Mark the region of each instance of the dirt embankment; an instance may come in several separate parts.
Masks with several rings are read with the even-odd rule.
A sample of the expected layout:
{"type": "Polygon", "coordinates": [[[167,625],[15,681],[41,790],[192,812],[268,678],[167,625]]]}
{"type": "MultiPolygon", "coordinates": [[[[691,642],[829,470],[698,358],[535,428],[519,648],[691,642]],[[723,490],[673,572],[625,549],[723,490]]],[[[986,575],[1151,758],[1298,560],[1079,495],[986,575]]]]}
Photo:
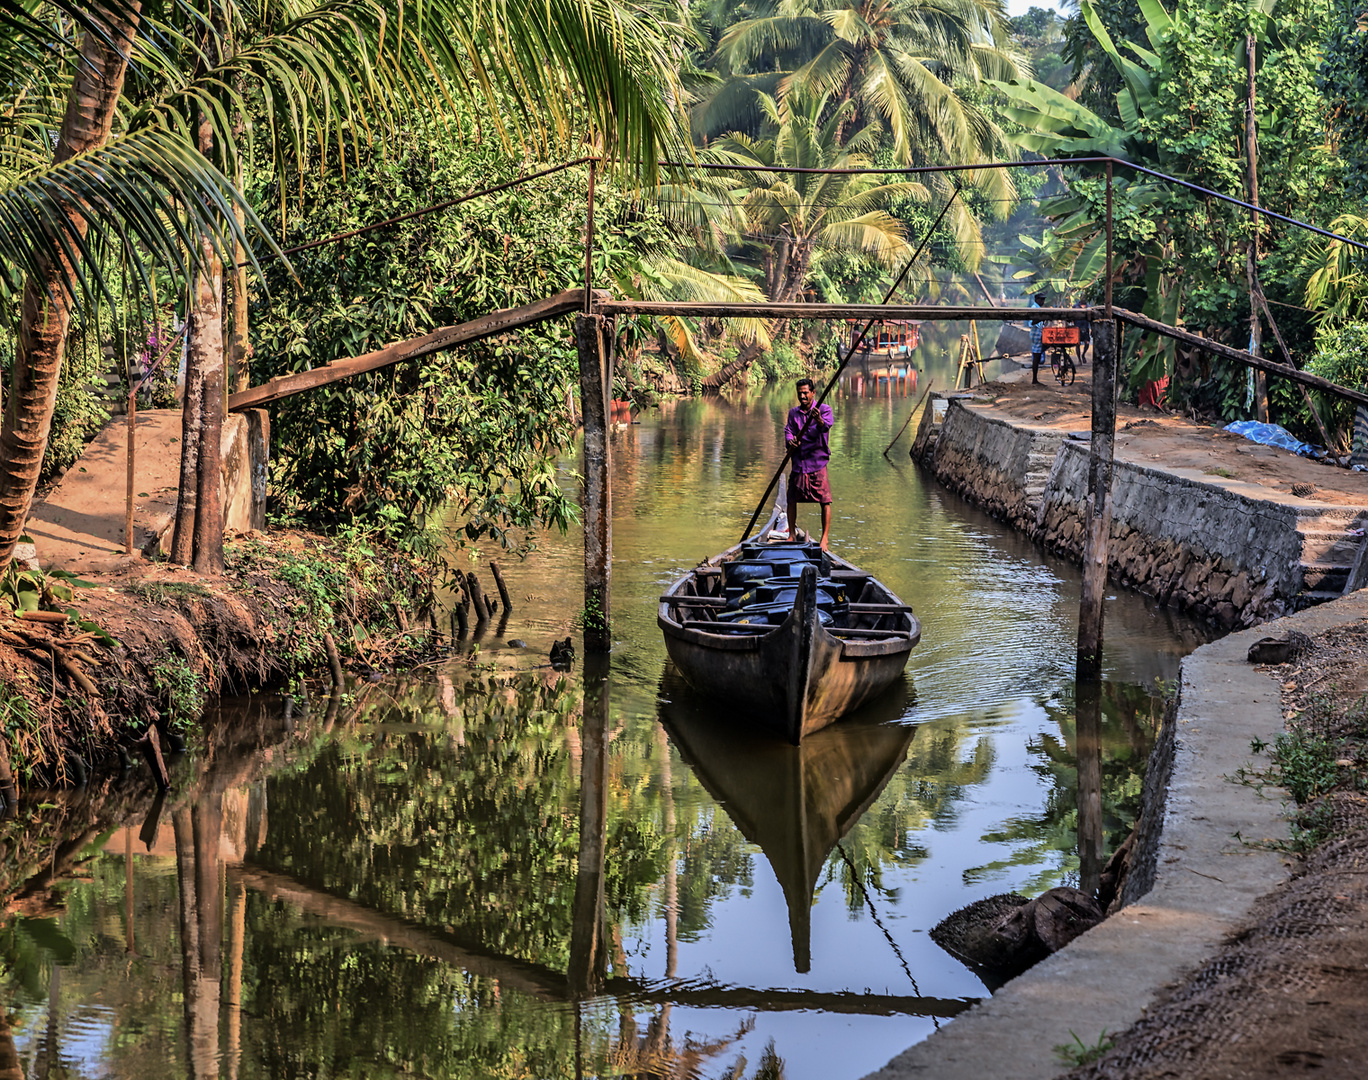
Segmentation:
{"type": "Polygon", "coordinates": [[[62,623],[25,621],[0,604],[0,721],[18,786],[82,782],[93,767],[122,760],[152,724],[174,737],[176,728],[196,722],[208,698],[219,693],[243,694],[326,668],[328,637],[351,667],[378,669],[391,666],[398,655],[420,648],[434,605],[432,581],[410,558],[355,542],[334,541],[296,531],[246,534],[226,546],[227,569],[223,577],[204,577],[166,563],[140,563],[119,572],[89,573],[62,583],[73,587],[73,600],[47,606],[76,609],[80,619],[62,623]]]}
{"type": "Polygon", "coordinates": [[[1298,803],[1291,845],[1305,856],[1293,878],[1258,902],[1247,923],[1214,957],[1160,1001],[1099,1060],[1070,1074],[1071,1080],[1157,1080],[1162,1077],[1257,1080],[1300,1074],[1359,1080],[1368,1061],[1368,1029],[1361,1020],[1368,1010],[1368,626],[1357,624],[1325,632],[1297,659],[1272,669],[1281,679],[1287,730],[1272,747],[1256,747],[1251,768],[1235,780],[1258,785],[1266,780],[1286,788],[1298,803]]]}

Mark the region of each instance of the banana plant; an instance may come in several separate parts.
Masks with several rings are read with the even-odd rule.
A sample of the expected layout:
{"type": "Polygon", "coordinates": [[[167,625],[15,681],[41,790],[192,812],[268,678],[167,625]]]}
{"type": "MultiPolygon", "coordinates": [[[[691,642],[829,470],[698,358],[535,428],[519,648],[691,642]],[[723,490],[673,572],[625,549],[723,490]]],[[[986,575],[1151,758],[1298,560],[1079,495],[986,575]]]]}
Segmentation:
{"type": "MultiPolygon", "coordinates": [[[[1128,41],[1117,47],[1089,0],[1080,0],[1080,14],[1123,81],[1116,98],[1119,126],[1045,84],[1026,79],[995,82],[1010,104],[1003,112],[1024,129],[1013,140],[1025,149],[1050,157],[1109,156],[1181,177],[1192,176],[1208,186],[1226,186],[1242,198],[1243,162],[1224,149],[1160,135],[1173,120],[1173,91],[1184,84],[1183,52],[1167,46],[1171,39],[1188,36],[1210,13],[1198,1],[1168,12],[1158,0],[1139,0],[1148,46],[1128,41]]],[[[1226,289],[1242,274],[1246,226],[1231,213],[1138,172],[1117,165],[1113,190],[1115,250],[1113,287],[1122,291],[1125,303],[1166,324],[1181,325],[1193,288],[1226,289]],[[1208,227],[1205,232],[1191,228],[1194,218],[1208,227]]],[[[1066,192],[1041,201],[1040,212],[1054,223],[1041,243],[1023,241],[1021,254],[1009,260],[1018,267],[1015,277],[1066,292],[1101,292],[1106,267],[1105,186],[1099,165],[1069,179],[1066,192]]],[[[1176,342],[1148,334],[1128,343],[1133,384],[1171,374],[1176,360],[1176,342]]],[[[1259,40],[1268,41],[1274,0],[1254,0],[1241,16],[1259,40]]],[[[1229,75],[1245,67],[1244,34],[1223,56],[1213,58],[1213,70],[1229,75]]],[[[1218,140],[1228,116],[1193,117],[1194,130],[1207,123],[1218,140]]]]}

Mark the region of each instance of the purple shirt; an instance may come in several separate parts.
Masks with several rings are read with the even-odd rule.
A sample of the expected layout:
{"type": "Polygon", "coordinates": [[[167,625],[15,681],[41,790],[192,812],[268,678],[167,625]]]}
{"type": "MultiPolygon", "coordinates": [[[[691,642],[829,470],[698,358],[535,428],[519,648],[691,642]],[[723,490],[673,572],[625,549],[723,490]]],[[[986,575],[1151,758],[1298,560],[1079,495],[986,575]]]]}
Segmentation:
{"type": "MultiPolygon", "coordinates": [[[[823,404],[817,408],[818,417],[811,422],[792,458],[794,473],[809,473],[818,471],[826,467],[829,461],[829,429],[835,421],[831,406],[823,404]]],[[[789,410],[785,431],[786,445],[791,446],[798,437],[809,417],[800,407],[796,406],[789,410]]]]}

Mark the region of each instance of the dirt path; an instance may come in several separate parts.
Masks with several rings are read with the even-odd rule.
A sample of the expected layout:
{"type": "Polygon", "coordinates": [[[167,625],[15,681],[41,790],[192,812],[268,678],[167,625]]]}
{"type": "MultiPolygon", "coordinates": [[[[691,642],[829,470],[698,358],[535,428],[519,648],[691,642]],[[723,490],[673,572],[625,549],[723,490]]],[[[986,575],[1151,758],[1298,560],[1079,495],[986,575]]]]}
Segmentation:
{"type": "MultiPolygon", "coordinates": [[[[1118,405],[1117,458],[1171,470],[1193,469],[1215,484],[1248,483],[1280,493],[1345,506],[1368,505],[1368,475],[1321,463],[1278,448],[1263,446],[1232,433],[1149,408],[1118,405]]],[[[1053,380],[1042,378],[1041,385],[1031,386],[1029,369],[1008,374],[973,391],[974,399],[1018,423],[1068,432],[1090,432],[1091,366],[1084,366],[1073,386],[1063,387],[1053,380]]]]}

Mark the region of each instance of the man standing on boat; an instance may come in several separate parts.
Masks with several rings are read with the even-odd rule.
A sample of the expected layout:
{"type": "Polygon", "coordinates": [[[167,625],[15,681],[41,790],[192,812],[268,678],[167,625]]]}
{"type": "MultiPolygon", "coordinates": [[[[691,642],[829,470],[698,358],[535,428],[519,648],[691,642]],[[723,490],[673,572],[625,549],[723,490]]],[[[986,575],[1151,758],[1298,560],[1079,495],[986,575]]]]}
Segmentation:
{"type": "Polygon", "coordinates": [[[810,378],[797,380],[796,387],[799,404],[789,410],[785,431],[786,444],[791,453],[793,468],[789,480],[787,496],[787,508],[790,536],[796,536],[796,509],[799,502],[820,504],[822,531],[820,547],[827,550],[832,502],[827,470],[829,459],[829,431],[835,420],[831,407],[825,404],[814,408],[814,384],[810,378]]]}

